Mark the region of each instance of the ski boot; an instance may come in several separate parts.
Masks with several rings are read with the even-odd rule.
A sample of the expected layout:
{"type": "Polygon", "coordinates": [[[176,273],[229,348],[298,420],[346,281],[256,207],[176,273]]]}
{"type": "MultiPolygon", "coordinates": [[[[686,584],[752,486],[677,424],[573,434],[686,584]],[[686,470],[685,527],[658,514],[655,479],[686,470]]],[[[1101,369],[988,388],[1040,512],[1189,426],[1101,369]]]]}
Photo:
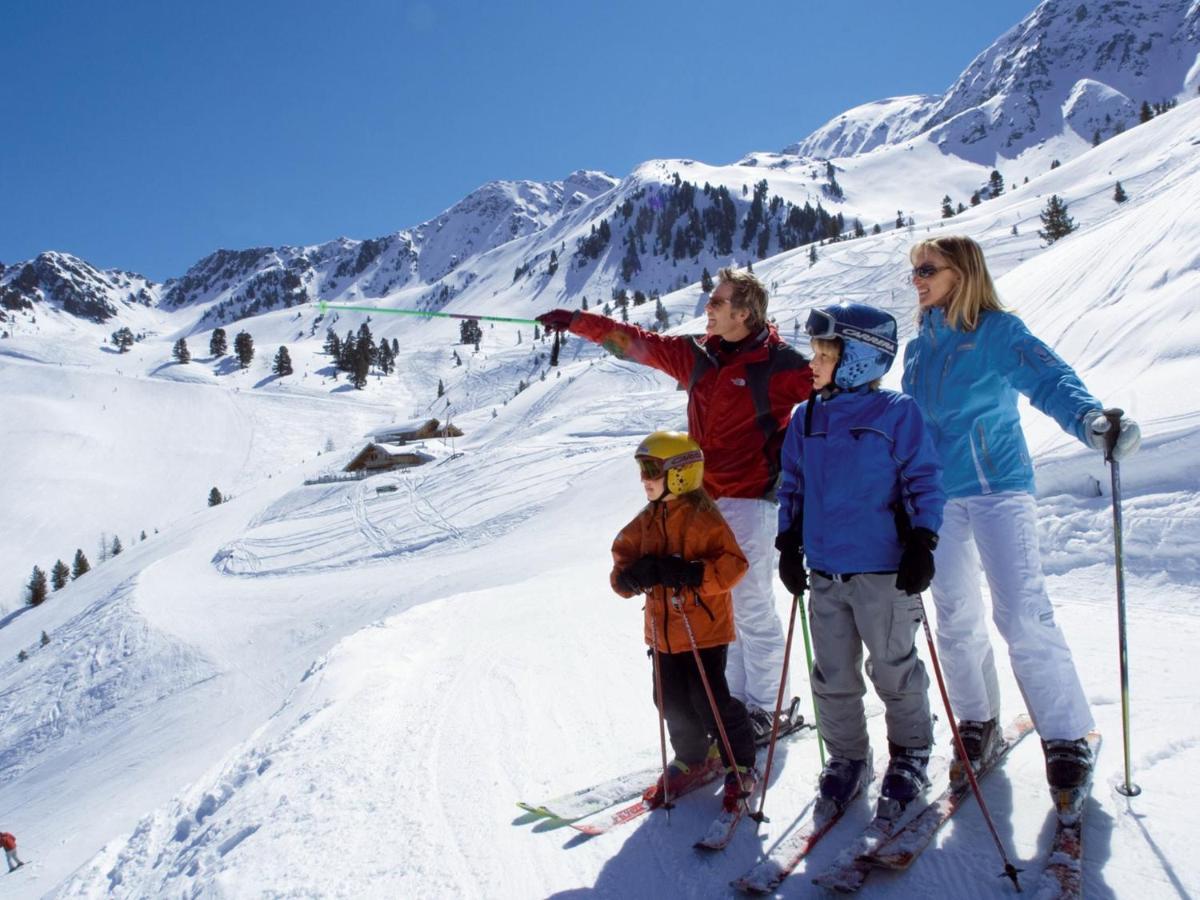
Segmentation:
{"type": "Polygon", "coordinates": [[[899,746],[889,741],[890,762],[880,786],[880,796],[877,806],[877,817],[892,820],[898,819],[903,809],[931,784],[926,773],[930,755],[930,747],[908,748],[899,746]]]}
{"type": "Polygon", "coordinates": [[[747,802],[757,786],[758,774],[753,767],[738,766],[729,769],[726,774],[722,802],[723,812],[732,813],[736,812],[743,799],[747,802]]]}
{"type": "Polygon", "coordinates": [[[830,756],[819,778],[819,795],[817,813],[830,813],[846,806],[870,780],[870,760],[852,760],[845,757],[830,756]]]}
{"type": "Polygon", "coordinates": [[[1045,755],[1047,779],[1058,817],[1065,822],[1072,821],[1079,816],[1083,801],[1090,789],[1094,762],[1086,737],[1074,740],[1053,739],[1041,741],[1045,755]]]}
{"type": "Polygon", "coordinates": [[[643,793],[643,800],[651,810],[664,805],[668,797],[672,800],[684,793],[696,782],[702,780],[714,769],[720,765],[720,756],[714,752],[715,746],[705,759],[697,763],[688,764],[676,758],[667,767],[665,785],[664,778],[661,774],[656,783],[643,793]]]}
{"type": "MultiPolygon", "coordinates": [[[[985,721],[959,720],[958,729],[972,772],[977,771],[983,766],[991,762],[1003,747],[1003,739],[996,717],[985,721]]],[[[967,787],[968,779],[965,767],[956,746],[950,772],[950,782],[957,790],[967,787]]]]}

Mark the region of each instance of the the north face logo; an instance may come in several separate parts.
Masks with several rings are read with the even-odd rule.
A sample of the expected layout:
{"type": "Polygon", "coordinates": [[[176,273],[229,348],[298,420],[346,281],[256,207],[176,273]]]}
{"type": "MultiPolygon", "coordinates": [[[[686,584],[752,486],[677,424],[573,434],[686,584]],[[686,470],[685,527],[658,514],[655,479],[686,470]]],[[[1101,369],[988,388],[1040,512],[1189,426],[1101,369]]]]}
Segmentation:
{"type": "Polygon", "coordinates": [[[736,386],[743,387],[747,384],[744,378],[732,378],[731,383],[736,386]]]}

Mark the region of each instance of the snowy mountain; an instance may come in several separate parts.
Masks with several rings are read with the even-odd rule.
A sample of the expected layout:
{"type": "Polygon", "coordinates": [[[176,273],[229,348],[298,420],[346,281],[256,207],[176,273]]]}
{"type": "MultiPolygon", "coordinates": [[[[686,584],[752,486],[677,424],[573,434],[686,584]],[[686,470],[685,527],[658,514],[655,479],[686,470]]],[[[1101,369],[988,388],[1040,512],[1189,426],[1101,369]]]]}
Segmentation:
{"type": "Polygon", "coordinates": [[[949,153],[988,166],[1015,159],[1040,143],[1069,131],[1085,142],[1106,138],[1136,123],[1142,102],[1159,103],[1183,95],[1194,96],[1200,83],[1200,8],[1191,0],[1128,0],[1086,3],[1075,0],[1048,0],[976,58],[942,97],[903,97],[866,104],[842,114],[784,152],[810,157],[833,158],[858,154],[925,135],[949,153]]]}
{"type": "Polygon", "coordinates": [[[83,260],[66,253],[44,252],[28,262],[6,266],[0,262],[0,331],[15,330],[19,317],[34,319],[38,311],[63,313],[98,324],[106,323],[132,308],[154,306],[158,300],[159,286],[140,275],[116,270],[100,271],[83,260]]]}
{"type": "MultiPolygon", "coordinates": [[[[1132,768],[1144,794],[1128,801],[1112,789],[1122,765],[1108,472],[1100,459],[1035,411],[1022,411],[1038,470],[1040,533],[1050,589],[1105,741],[1085,828],[1085,885],[1090,896],[1189,896],[1200,891],[1190,852],[1200,798],[1190,773],[1200,762],[1192,656],[1200,634],[1200,572],[1191,549],[1200,536],[1200,418],[1191,399],[1200,345],[1200,105],[1181,96],[1179,106],[1093,146],[1074,137],[1059,166],[1006,167],[1004,192],[943,221],[931,189],[966,199],[992,168],[942,151],[925,133],[826,163],[787,154],[752,153],[732,165],[658,159],[617,181],[584,173],[553,187],[498,185],[364,254],[365,241],[216,253],[162,287],[109,273],[72,276],[118,312],[97,322],[67,309],[51,275],[10,316],[0,348],[0,571],[9,573],[0,603],[0,828],[16,833],[28,865],[6,879],[9,896],[727,897],[728,883],[795,827],[820,766],[812,741],[795,742],[776,760],[766,824],[744,828],[725,854],[698,862],[691,845],[713,816],[715,796],[688,797],[673,811],[588,842],[522,816],[515,801],[543,799],[659,759],[639,608],[608,590],[609,540],[642,503],[630,456],[640,436],[683,423],[684,399],[671,380],[571,338],[551,369],[548,343],[527,325],[484,322],[478,348],[460,342],[459,322],[385,314],[389,306],[525,317],[560,303],[616,304],[614,288],[648,295],[625,310],[632,321],[696,333],[705,295],[695,280],[720,260],[753,258],[781,332],[791,339],[813,303],[860,298],[894,311],[907,338],[914,310],[906,248],[927,234],[965,232],[984,243],[1003,299],[1077,368],[1095,394],[1141,421],[1146,444],[1122,469],[1133,698],[1132,768]],[[429,418],[452,419],[464,436],[417,447],[432,463],[359,480],[334,480],[373,436],[429,418]],[[397,346],[396,370],[352,389],[322,349],[327,327],[339,334],[363,327],[397,346]],[[93,566],[35,608],[23,606],[20,584],[81,549],[93,566]],[[257,352],[248,367],[204,351],[213,321],[252,331],[257,352]],[[1047,248],[1036,232],[1049,195],[1065,197],[1080,229],[1047,248]],[[824,244],[798,239],[841,216],[867,225],[863,236],[824,244]],[[378,306],[377,313],[316,310],[313,297],[378,306]],[[123,354],[106,342],[119,323],[141,337],[123,354]],[[271,359],[286,344],[296,372],[272,375],[271,359]],[[630,231],[640,269],[623,280],[630,231]],[[191,363],[171,359],[180,337],[193,343],[191,363]],[[206,505],[214,485],[227,502],[206,505]]],[[[906,874],[871,876],[880,897],[1011,897],[978,810],[969,806],[906,874]]],[[[1039,747],[1029,739],[985,785],[993,814],[1032,894],[1052,825],[1039,747]]],[[[779,892],[800,897],[866,816],[859,808],[779,892]]],[[[1019,689],[1004,672],[1005,716],[1022,709],[1019,689]]],[[[872,741],[883,747],[883,717],[871,717],[872,741]]],[[[950,746],[944,714],[937,730],[938,753],[950,746]]],[[[778,588],[778,610],[786,622],[791,600],[778,588]]]]}

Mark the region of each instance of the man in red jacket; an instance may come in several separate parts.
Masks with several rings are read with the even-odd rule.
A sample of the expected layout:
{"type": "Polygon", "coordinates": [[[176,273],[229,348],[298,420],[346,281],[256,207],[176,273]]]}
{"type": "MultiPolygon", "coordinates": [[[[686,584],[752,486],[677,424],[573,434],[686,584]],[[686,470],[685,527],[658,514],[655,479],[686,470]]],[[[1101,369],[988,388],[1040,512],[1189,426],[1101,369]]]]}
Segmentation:
{"type": "Polygon", "coordinates": [[[0,846],[4,849],[9,872],[11,872],[25,864],[20,860],[16,849],[17,843],[14,835],[7,832],[0,832],[0,846]]]}
{"type": "Polygon", "coordinates": [[[766,319],[767,291],[752,273],[724,268],[718,273],[719,281],[706,306],[706,336],[698,338],[661,335],[596,314],[559,308],[537,317],[547,330],[566,330],[601,345],[619,357],[657,368],[675,379],[688,390],[687,431],[705,454],[704,487],[715,498],[751,567],[733,592],[737,639],[729,648],[726,677],[732,694],[748,705],[757,733],[771,728],[771,715],[763,711],[774,708],[781,672],[785,642],[774,600],[773,571],[777,517],[774,494],[780,468],[779,454],[793,406],[811,394],[812,374],[805,357],[782,341],[766,319]]]}

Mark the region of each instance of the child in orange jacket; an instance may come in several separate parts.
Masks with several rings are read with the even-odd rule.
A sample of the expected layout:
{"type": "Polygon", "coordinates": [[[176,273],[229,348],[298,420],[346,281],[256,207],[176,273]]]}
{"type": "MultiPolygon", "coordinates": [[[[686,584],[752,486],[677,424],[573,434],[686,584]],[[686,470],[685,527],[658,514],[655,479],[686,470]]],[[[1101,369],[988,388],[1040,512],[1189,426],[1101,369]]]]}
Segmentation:
{"type": "Polygon", "coordinates": [[[612,588],[624,598],[645,594],[645,642],[656,651],[662,686],[662,710],[676,757],[658,783],[647,791],[644,798],[652,808],[663,804],[667,791],[674,798],[705,777],[718,762],[709,749],[719,732],[692,650],[693,639],[734,757],[731,761],[719,740],[716,746],[727,769],[723,807],[731,813],[756,784],[754,731],[745,705],[730,694],[725,675],[726,650],[735,637],[731,590],[749,566],[724,518],[702,486],[703,455],[698,445],[684,433],[659,431],[648,436],[635,451],[648,504],[617,536],[612,547],[614,566],[611,575],[612,588]]]}

